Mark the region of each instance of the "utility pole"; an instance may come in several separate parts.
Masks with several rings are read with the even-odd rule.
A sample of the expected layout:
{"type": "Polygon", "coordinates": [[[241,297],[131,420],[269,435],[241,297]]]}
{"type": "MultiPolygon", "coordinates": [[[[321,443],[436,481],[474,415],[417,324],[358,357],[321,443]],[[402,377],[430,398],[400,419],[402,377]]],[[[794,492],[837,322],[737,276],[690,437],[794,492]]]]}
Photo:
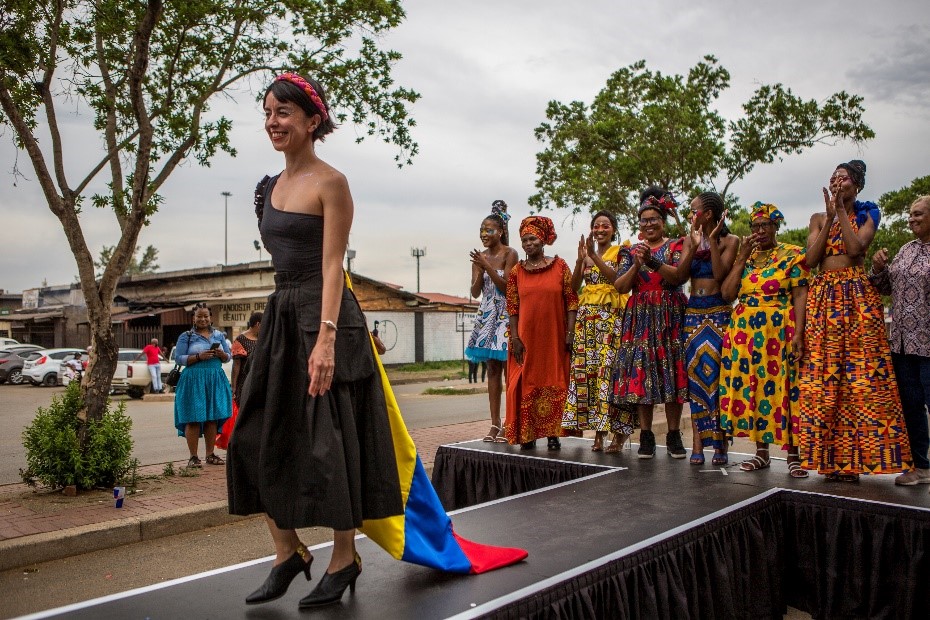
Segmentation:
{"type": "Polygon", "coordinates": [[[352,261],[356,256],[356,250],[349,248],[346,252],[346,260],[347,266],[346,270],[350,275],[352,272],[352,261]]]}
{"type": "Polygon", "coordinates": [[[224,191],[220,194],[224,197],[224,265],[228,265],[228,199],[232,194],[228,191],[224,191]]]}
{"type": "Polygon", "coordinates": [[[426,255],[426,248],[411,248],[411,254],[416,260],[417,268],[417,292],[420,293],[420,258],[426,255]]]}

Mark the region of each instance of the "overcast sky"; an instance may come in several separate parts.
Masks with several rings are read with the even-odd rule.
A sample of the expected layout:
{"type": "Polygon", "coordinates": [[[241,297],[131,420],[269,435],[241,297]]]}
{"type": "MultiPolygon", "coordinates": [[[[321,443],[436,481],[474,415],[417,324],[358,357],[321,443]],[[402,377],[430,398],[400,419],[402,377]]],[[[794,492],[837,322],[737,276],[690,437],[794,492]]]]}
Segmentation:
{"type": "MultiPolygon", "coordinates": [[[[930,3],[923,1],[839,2],[782,1],[778,3],[653,1],[631,2],[476,1],[457,3],[417,0],[404,3],[408,19],[382,42],[404,55],[393,71],[397,82],[423,94],[412,110],[420,153],[410,167],[395,168],[392,147],[371,141],[355,144],[356,130],[347,124],[328,137],[317,153],[348,176],[357,208],[349,245],[358,252],[353,267],[358,273],[416,290],[416,270],[410,247],[426,247],[421,264],[421,290],[467,295],[470,270],[468,251],[480,245],[477,228],[495,198],[510,204],[512,237],[521,218],[529,214],[527,198],[535,192],[535,154],[541,147],[532,132],[544,119],[549,100],[590,102],[612,72],[643,58],[654,71],[684,74],[706,54],[714,54],[731,73],[731,85],[716,105],[725,118],[733,118],[759,84],[782,82],[803,98],[823,99],[841,89],[864,96],[865,119],[878,136],[860,148],[848,143],[818,148],[757,169],[733,188],[745,205],[761,199],[781,206],[789,227],[806,226],[811,213],[822,208],[821,188],[837,163],[857,157],[868,163],[867,186],[862,196],[873,200],[930,172],[930,3]]],[[[162,270],[209,266],[224,262],[224,191],[229,191],[229,263],[258,259],[252,192],[258,178],[280,171],[284,159],[270,148],[253,94],[241,94],[236,103],[218,102],[214,109],[234,119],[232,140],[239,157],[217,156],[208,169],[187,161],[162,188],[165,203],[141,235],[140,244],[157,246],[162,270]]],[[[45,204],[28,158],[13,148],[9,128],[0,132],[0,249],[0,288],[10,291],[73,281],[77,270],[60,226],[45,204]],[[12,168],[16,157],[27,178],[13,186],[12,168]]],[[[99,139],[86,126],[87,119],[64,112],[60,118],[67,139],[69,172],[73,183],[84,174],[99,139]]],[[[112,214],[88,208],[81,221],[93,252],[117,240],[118,230],[112,214]]],[[[553,251],[573,262],[579,234],[587,230],[588,218],[550,211],[560,234],[553,251]]]]}

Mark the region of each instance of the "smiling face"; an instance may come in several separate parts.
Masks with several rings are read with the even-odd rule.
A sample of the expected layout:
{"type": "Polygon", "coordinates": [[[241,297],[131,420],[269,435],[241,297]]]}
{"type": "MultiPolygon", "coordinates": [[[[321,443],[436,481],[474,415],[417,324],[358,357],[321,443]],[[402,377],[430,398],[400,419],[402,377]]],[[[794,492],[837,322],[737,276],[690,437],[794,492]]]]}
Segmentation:
{"type": "Polygon", "coordinates": [[[309,116],[296,103],[278,100],[273,93],[269,92],[266,96],[264,104],[265,124],[265,129],[276,151],[297,151],[308,148],[313,140],[313,132],[320,123],[320,115],[309,116]]]}
{"type": "Polygon", "coordinates": [[[208,329],[211,323],[211,311],[207,308],[199,308],[195,311],[193,320],[195,328],[198,330],[203,330],[208,329]]]}
{"type": "Polygon", "coordinates": [[[616,232],[612,222],[607,216],[599,216],[594,219],[591,228],[591,232],[595,241],[601,245],[606,245],[611,243],[616,232]]]}
{"type": "Polygon", "coordinates": [[[544,244],[539,238],[531,234],[527,234],[522,236],[521,237],[521,244],[523,249],[527,256],[528,260],[533,261],[541,259],[543,256],[543,252],[544,244]]]}
{"type": "Polygon", "coordinates": [[[665,231],[665,222],[658,210],[649,208],[642,211],[639,217],[639,226],[643,239],[647,242],[658,242],[664,237],[665,231]]]}
{"type": "Polygon", "coordinates": [[[713,218],[713,210],[706,208],[700,198],[695,198],[690,203],[689,220],[693,227],[701,227],[710,222],[713,218]]]}
{"type": "Polygon", "coordinates": [[[501,242],[501,229],[499,223],[495,220],[491,218],[485,218],[482,222],[479,232],[481,241],[484,247],[487,248],[493,247],[501,242]]]}
{"type": "Polygon", "coordinates": [[[930,241],[930,197],[922,197],[913,203],[910,208],[908,220],[908,225],[916,237],[925,243],[930,241]]]}

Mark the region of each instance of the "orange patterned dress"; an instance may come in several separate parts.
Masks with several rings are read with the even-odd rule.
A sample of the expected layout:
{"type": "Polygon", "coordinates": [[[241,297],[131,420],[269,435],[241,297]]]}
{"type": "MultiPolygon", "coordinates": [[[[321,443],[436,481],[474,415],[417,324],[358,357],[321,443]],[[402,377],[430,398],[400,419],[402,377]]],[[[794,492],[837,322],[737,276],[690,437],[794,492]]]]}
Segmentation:
{"type": "Polygon", "coordinates": [[[509,276],[506,295],[508,314],[518,317],[518,335],[525,348],[523,365],[517,363],[510,347],[508,352],[506,414],[504,432],[509,443],[516,444],[530,442],[542,437],[559,436],[566,400],[570,365],[565,336],[568,330],[567,313],[578,309],[578,297],[571,285],[571,272],[564,260],[556,256],[549,265],[531,270],[524,267],[522,262],[512,269],[509,276]]]}
{"type": "MultiPolygon", "coordinates": [[[[884,323],[884,309],[879,295],[861,266],[820,272],[811,283],[807,303],[806,356],[800,370],[800,417],[799,442],[802,467],[826,474],[878,474],[897,473],[911,467],[911,456],[884,323]]],[[[839,223],[835,221],[830,228],[826,256],[846,254],[839,223]]],[[[857,213],[850,214],[853,231],[857,231],[869,216],[878,219],[877,208],[871,203],[857,203],[857,213]]]]}

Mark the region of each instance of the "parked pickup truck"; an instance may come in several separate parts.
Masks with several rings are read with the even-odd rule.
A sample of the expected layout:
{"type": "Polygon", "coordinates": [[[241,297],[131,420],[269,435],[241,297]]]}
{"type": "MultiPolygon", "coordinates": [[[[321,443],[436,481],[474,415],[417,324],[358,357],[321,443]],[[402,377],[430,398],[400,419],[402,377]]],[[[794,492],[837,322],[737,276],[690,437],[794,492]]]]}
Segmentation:
{"type": "MultiPolygon", "coordinates": [[[[145,393],[151,391],[152,383],[145,357],[141,349],[120,348],[118,354],[117,365],[111,385],[111,394],[127,393],[133,399],[142,398],[145,393]]],[[[173,366],[161,356],[160,361],[162,382],[173,366]]]]}

